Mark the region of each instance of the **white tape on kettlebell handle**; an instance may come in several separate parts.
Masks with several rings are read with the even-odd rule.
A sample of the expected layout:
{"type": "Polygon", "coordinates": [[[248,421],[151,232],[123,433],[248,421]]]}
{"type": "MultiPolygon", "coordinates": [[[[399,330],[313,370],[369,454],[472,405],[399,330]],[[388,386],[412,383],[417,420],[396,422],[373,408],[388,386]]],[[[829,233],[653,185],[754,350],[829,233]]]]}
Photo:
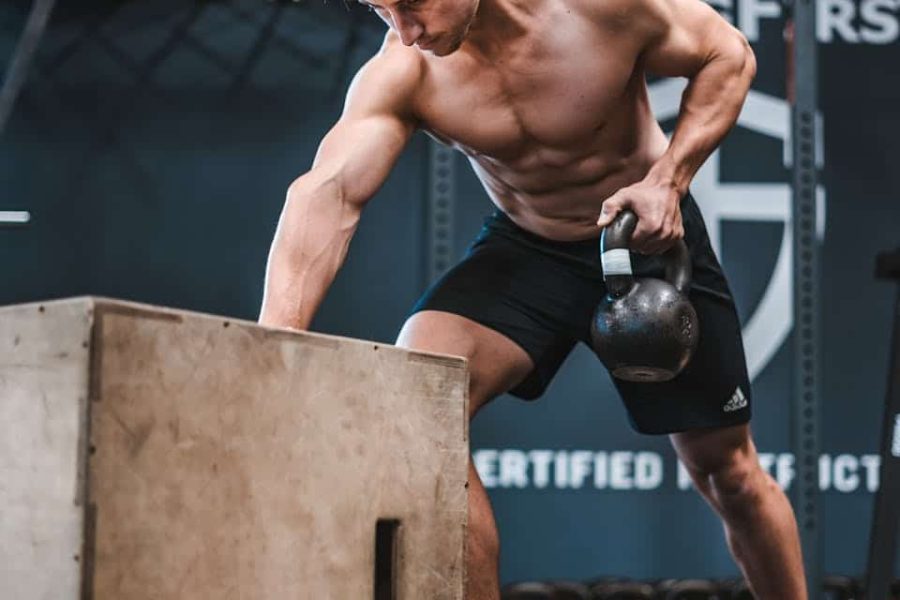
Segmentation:
{"type": "Polygon", "coordinates": [[[601,255],[601,260],[604,277],[619,275],[633,275],[630,251],[627,249],[613,249],[605,252],[601,255]]]}

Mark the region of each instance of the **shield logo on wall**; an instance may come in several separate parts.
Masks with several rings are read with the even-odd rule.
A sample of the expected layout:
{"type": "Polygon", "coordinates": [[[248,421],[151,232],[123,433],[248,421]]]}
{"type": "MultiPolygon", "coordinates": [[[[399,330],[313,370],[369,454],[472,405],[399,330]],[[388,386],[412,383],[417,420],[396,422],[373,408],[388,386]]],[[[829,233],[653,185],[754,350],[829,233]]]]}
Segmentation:
{"type": "MultiPolygon", "coordinates": [[[[720,177],[720,149],[716,149],[697,174],[691,186],[705,219],[713,247],[720,257],[722,248],[722,223],[728,221],[772,222],[784,224],[776,261],[761,298],[744,324],[743,335],[749,373],[751,381],[768,365],[791,331],[793,324],[793,241],[791,185],[782,182],[762,183],[723,182],[720,177]]],[[[789,168],[792,158],[790,107],[787,101],[751,89],[736,126],[783,141],[783,164],[789,168]]],[[[681,100],[687,81],[682,79],[665,79],[649,86],[651,104],[660,123],[678,117],[681,100]]],[[[825,189],[820,185],[817,191],[818,238],[823,240],[825,225],[825,189]]],[[[821,167],[823,162],[822,135],[817,135],[817,164],[821,167]]],[[[820,115],[816,124],[821,132],[822,119],[820,115]]]]}

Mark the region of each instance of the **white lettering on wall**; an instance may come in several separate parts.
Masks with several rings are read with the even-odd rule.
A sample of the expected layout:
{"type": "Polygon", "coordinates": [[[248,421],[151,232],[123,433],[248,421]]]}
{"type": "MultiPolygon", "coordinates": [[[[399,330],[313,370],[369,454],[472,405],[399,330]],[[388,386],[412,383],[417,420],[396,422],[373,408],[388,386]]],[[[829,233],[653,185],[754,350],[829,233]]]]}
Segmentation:
{"type": "Polygon", "coordinates": [[[535,487],[542,489],[546,487],[549,483],[549,468],[553,458],[553,452],[546,450],[534,450],[529,453],[533,470],[533,479],[535,487]]]}
{"type": "MultiPolygon", "coordinates": [[[[664,487],[667,469],[665,457],[657,452],[623,450],[601,451],[584,450],[512,449],[479,449],[473,452],[474,464],[486,488],[515,490],[526,489],[635,491],[651,491],[664,487]]],[[[860,491],[877,492],[879,485],[881,458],[876,454],[857,455],[843,453],[835,455],[821,454],[818,463],[818,480],[820,490],[847,493],[860,491]]],[[[790,453],[773,453],[759,452],[758,457],[761,468],[767,473],[785,490],[789,489],[796,477],[795,456],[790,453]]],[[[678,490],[690,490],[693,484],[686,466],[673,458],[674,484],[678,490]]],[[[900,415],[897,416],[894,431],[894,445],[900,444],[900,415]]]]}
{"type": "Polygon", "coordinates": [[[610,486],[612,489],[625,490],[632,488],[631,461],[633,454],[630,452],[614,452],[611,454],[610,467],[610,486]]]}
{"type": "Polygon", "coordinates": [[[528,486],[528,481],[527,470],[528,462],[526,454],[519,450],[505,450],[499,453],[499,487],[513,487],[524,488],[528,486]]]}
{"type": "Polygon", "coordinates": [[[641,490],[651,490],[660,487],[663,482],[664,475],[664,471],[662,458],[659,454],[651,452],[640,452],[636,454],[634,471],[635,487],[641,490]]]}
{"type": "MultiPolygon", "coordinates": [[[[839,41],[854,44],[882,45],[897,42],[900,37],[900,0],[816,0],[817,16],[817,39],[824,44],[839,41]]],[[[751,43],[760,40],[762,22],[767,21],[780,21],[784,15],[781,0],[707,0],[708,4],[717,10],[723,17],[742,31],[751,43]]]]}
{"type": "Polygon", "coordinates": [[[891,454],[895,457],[900,458],[900,414],[895,416],[892,442],[891,449],[891,454]]]}
{"type": "Polygon", "coordinates": [[[855,456],[847,454],[842,454],[835,457],[833,465],[833,470],[834,488],[839,491],[847,493],[854,491],[859,487],[860,481],[858,474],[859,463],[855,456]]]}
{"type": "Polygon", "coordinates": [[[677,485],[678,489],[683,491],[691,488],[693,484],[689,471],[686,468],[681,461],[677,461],[677,485]]]}
{"type": "Polygon", "coordinates": [[[861,19],[864,24],[861,29],[860,36],[863,42],[871,44],[888,44],[897,40],[900,35],[900,20],[897,15],[891,13],[900,9],[900,3],[895,0],[869,0],[861,4],[861,19]]]}
{"type": "Polygon", "coordinates": [[[593,453],[586,451],[575,451],[570,454],[570,467],[569,471],[570,477],[570,487],[574,489],[579,489],[583,487],[584,483],[591,475],[593,459],[593,453]]]}
{"type": "Polygon", "coordinates": [[[860,464],[865,469],[866,475],[866,490],[869,492],[873,492],[877,491],[879,484],[881,457],[877,455],[864,455],[860,457],[860,464]]]}
{"type": "Polygon", "coordinates": [[[586,488],[620,490],[653,490],[663,485],[665,468],[662,456],[653,452],[639,452],[625,451],[599,452],[583,450],[557,451],[538,449],[526,451],[515,449],[478,449],[473,454],[474,464],[486,488],[519,489],[530,487],[541,489],[545,488],[578,490],[586,488]]]}
{"type": "Polygon", "coordinates": [[[763,19],[777,19],[781,17],[782,13],[782,8],[780,0],[744,0],[740,2],[738,16],[738,26],[749,40],[758,40],[760,36],[760,21],[763,19]]]}
{"type": "Polygon", "coordinates": [[[822,42],[828,43],[833,42],[836,36],[850,43],[859,43],[859,37],[853,26],[853,21],[856,10],[853,0],[820,0],[816,4],[818,10],[817,17],[817,37],[822,42]]]}
{"type": "Polygon", "coordinates": [[[473,459],[476,469],[483,484],[487,488],[497,487],[496,468],[496,462],[498,454],[496,450],[485,449],[474,453],[473,459]]]}

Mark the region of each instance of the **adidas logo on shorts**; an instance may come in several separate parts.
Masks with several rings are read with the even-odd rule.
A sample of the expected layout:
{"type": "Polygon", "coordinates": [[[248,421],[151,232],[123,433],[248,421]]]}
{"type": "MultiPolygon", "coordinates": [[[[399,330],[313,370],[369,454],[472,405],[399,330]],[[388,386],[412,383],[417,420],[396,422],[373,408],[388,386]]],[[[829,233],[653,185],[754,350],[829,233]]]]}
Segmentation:
{"type": "Polygon", "coordinates": [[[739,386],[723,408],[723,412],[733,412],[741,409],[747,406],[748,402],[743,392],[739,386]]]}

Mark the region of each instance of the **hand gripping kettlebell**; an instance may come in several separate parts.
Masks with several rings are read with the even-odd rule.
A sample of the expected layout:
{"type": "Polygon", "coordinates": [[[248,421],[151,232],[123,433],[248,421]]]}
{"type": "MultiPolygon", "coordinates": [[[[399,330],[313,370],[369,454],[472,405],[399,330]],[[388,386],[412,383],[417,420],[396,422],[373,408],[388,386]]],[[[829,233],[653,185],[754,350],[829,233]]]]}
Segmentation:
{"type": "Polygon", "coordinates": [[[634,278],[628,244],[637,224],[637,218],[632,211],[622,211],[602,233],[600,243],[601,260],[607,292],[595,311],[591,326],[592,344],[595,352],[613,376],[623,380],[638,382],[659,382],[673,379],[687,365],[698,343],[699,333],[698,317],[687,296],[691,278],[690,256],[685,242],[681,240],[665,253],[666,279],[634,278]]]}

